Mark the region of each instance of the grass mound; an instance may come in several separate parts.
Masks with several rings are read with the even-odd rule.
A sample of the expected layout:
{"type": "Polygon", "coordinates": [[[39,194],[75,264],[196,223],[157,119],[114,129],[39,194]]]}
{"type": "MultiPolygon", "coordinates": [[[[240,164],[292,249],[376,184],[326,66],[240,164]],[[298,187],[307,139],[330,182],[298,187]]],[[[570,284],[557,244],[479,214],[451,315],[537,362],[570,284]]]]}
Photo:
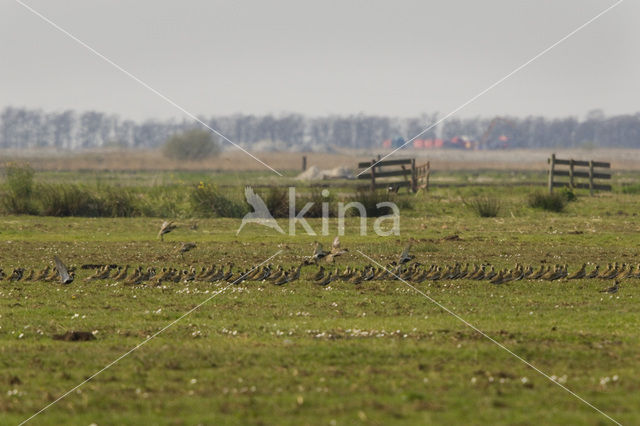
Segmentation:
{"type": "Polygon", "coordinates": [[[502,204],[500,200],[494,197],[488,196],[481,197],[476,197],[464,202],[466,206],[472,210],[478,217],[497,217],[502,207],[502,204]]]}
{"type": "Polygon", "coordinates": [[[529,195],[528,201],[528,205],[533,208],[547,210],[545,211],[559,212],[563,211],[567,203],[567,196],[564,194],[556,192],[551,194],[539,191],[533,193],[529,195]]]}

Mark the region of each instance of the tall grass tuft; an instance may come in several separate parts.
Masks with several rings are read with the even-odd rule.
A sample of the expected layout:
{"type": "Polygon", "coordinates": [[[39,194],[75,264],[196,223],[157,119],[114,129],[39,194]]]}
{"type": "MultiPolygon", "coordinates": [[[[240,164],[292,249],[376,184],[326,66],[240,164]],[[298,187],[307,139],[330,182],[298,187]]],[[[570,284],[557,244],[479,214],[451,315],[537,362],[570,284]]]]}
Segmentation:
{"type": "Polygon", "coordinates": [[[6,178],[6,183],[7,189],[4,193],[0,194],[0,205],[5,212],[12,214],[35,214],[36,210],[32,200],[33,191],[34,185],[33,181],[34,175],[34,171],[27,162],[23,164],[11,162],[5,165],[4,170],[4,174],[6,178]]]}
{"type": "Polygon", "coordinates": [[[486,196],[476,197],[467,201],[464,201],[464,204],[474,212],[477,216],[482,217],[497,217],[502,207],[502,205],[499,199],[494,197],[486,196]]]}
{"type": "Polygon", "coordinates": [[[267,193],[261,195],[269,211],[274,218],[284,218],[289,216],[289,197],[287,188],[277,187],[270,187],[267,193]]]}
{"type": "Polygon", "coordinates": [[[75,184],[43,184],[37,186],[37,191],[40,214],[46,216],[58,216],[56,217],[71,216],[97,217],[102,216],[101,203],[97,196],[86,188],[75,184]]]}
{"type": "Polygon", "coordinates": [[[640,192],[640,185],[639,183],[635,183],[633,184],[625,184],[620,188],[620,192],[624,194],[639,194],[640,192]]]}
{"type": "Polygon", "coordinates": [[[140,207],[142,210],[142,216],[149,217],[168,217],[177,218],[191,216],[191,205],[185,201],[191,197],[190,193],[181,190],[179,191],[173,188],[169,189],[163,186],[150,187],[147,191],[137,194],[140,198],[140,207]]]}
{"type": "MultiPolygon", "coordinates": [[[[396,198],[395,195],[385,190],[384,191],[380,190],[372,191],[367,189],[361,188],[356,193],[352,200],[353,201],[361,203],[364,207],[368,217],[376,217],[393,214],[392,208],[386,206],[379,208],[376,206],[380,203],[385,202],[395,202],[396,198]]],[[[357,214],[356,209],[350,209],[350,214],[357,214]]]]}
{"type": "Polygon", "coordinates": [[[538,191],[529,195],[528,201],[528,205],[533,208],[541,209],[549,211],[558,212],[563,211],[566,205],[567,201],[567,197],[564,193],[555,192],[550,194],[545,192],[538,191]]]}
{"type": "Polygon", "coordinates": [[[104,188],[100,195],[100,207],[102,216],[115,217],[127,217],[142,216],[144,210],[142,204],[142,200],[134,195],[129,189],[112,187],[109,186],[104,188]]]}
{"type": "Polygon", "coordinates": [[[222,193],[217,186],[200,182],[191,192],[189,200],[192,214],[202,217],[216,217],[241,218],[248,211],[246,207],[224,195],[222,193]]]}
{"type": "Polygon", "coordinates": [[[328,216],[337,216],[337,207],[336,198],[333,193],[329,192],[325,198],[322,193],[322,188],[314,187],[308,196],[301,197],[297,202],[297,211],[301,210],[309,202],[313,203],[305,215],[305,217],[318,218],[323,217],[323,203],[327,203],[328,210],[327,212],[328,216]]]}

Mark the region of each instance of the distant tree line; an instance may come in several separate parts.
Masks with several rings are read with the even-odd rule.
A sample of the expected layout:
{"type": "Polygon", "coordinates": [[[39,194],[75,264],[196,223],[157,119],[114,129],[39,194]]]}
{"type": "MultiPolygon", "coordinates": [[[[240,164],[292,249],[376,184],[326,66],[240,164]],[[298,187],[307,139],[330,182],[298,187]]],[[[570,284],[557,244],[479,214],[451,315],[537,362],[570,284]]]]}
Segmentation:
{"type": "MultiPolygon", "coordinates": [[[[346,148],[379,148],[385,139],[398,137],[411,138],[438,119],[438,113],[411,118],[400,118],[365,115],[311,117],[295,114],[257,116],[240,114],[220,117],[200,118],[205,122],[235,142],[246,147],[264,149],[319,150],[331,146],[346,148]]],[[[8,107],[0,113],[0,148],[41,148],[80,149],[101,147],[160,148],[171,136],[202,126],[189,120],[178,121],[174,120],[136,122],[113,115],[92,111],[79,113],[74,111],[54,112],[8,107]]],[[[632,115],[605,116],[600,110],[591,112],[582,120],[573,117],[561,118],[548,118],[537,116],[522,118],[506,117],[493,123],[490,134],[485,134],[494,118],[449,118],[438,129],[434,128],[419,137],[423,139],[465,136],[472,140],[484,142],[483,148],[551,148],[574,147],[640,147],[640,112],[632,115]]]]}

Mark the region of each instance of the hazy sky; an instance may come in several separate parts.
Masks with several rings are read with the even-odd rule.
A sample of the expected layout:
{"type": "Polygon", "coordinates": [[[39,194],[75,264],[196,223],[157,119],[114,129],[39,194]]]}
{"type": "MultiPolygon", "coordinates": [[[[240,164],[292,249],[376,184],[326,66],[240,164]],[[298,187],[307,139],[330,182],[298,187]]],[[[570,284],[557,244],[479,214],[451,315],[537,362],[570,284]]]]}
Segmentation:
{"type": "MultiPolygon", "coordinates": [[[[425,112],[447,113],[610,5],[614,0],[517,1],[513,0],[455,1],[304,1],[300,0],[254,1],[207,1],[23,0],[37,10],[190,111],[201,115],[254,114],[296,112],[313,115],[362,113],[413,117],[425,112]]],[[[508,114],[515,115],[584,116],[587,111],[601,107],[607,114],[640,112],[638,97],[640,93],[640,1],[628,0],[460,112],[461,116],[508,114]]],[[[135,119],[182,117],[182,113],[12,0],[0,0],[0,108],[8,105],[41,108],[50,111],[95,109],[135,119]]]]}

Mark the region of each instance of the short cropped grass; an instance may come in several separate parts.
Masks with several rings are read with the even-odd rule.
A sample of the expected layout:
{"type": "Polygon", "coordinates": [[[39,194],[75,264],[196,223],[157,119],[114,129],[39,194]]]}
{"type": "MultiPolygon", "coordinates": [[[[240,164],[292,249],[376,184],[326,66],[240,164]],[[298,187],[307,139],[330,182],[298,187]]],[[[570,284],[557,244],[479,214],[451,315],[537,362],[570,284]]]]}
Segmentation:
{"type": "MultiPolygon", "coordinates": [[[[282,286],[251,282],[229,288],[35,418],[32,424],[322,424],[608,424],[607,419],[485,338],[401,282],[392,281],[316,286],[308,279],[319,267],[304,267],[301,280],[282,286]]],[[[633,194],[600,194],[595,197],[582,196],[559,214],[526,206],[530,187],[437,188],[426,194],[397,196],[411,203],[412,209],[401,209],[401,235],[385,237],[374,235],[372,218],[365,236],[357,234],[359,218],[347,218],[342,246],[350,250],[333,264],[320,263],[329,270],[370,264],[357,249],[383,264],[393,261],[410,241],[417,261],[424,264],[489,263],[501,268],[520,264],[568,264],[572,272],[588,261],[590,268],[612,262],[638,263],[640,258],[640,196],[633,194]],[[462,201],[475,196],[499,197],[503,209],[498,217],[479,218],[462,201]]],[[[617,295],[598,292],[612,283],[600,279],[553,282],[519,281],[496,287],[484,281],[427,281],[416,287],[623,424],[640,422],[640,334],[640,280],[624,280],[617,295]]],[[[109,280],[84,282],[90,271],[80,270],[75,282],[67,287],[56,283],[0,283],[0,417],[3,424],[17,424],[220,290],[226,284],[182,283],[163,286],[127,286],[109,280]],[[95,331],[96,340],[87,342],[54,341],[51,336],[71,330],[95,331]]],[[[248,268],[283,250],[271,263],[292,267],[313,251],[314,240],[328,248],[337,231],[337,220],[330,219],[328,236],[321,235],[322,219],[307,219],[318,235],[307,235],[299,224],[295,236],[281,234],[256,224],[249,224],[236,236],[240,218],[178,218],[178,228],[160,241],[155,237],[163,218],[108,218],[1,216],[0,221],[0,266],[7,272],[16,267],[41,268],[57,254],[69,264],[108,263],[181,268],[234,262],[237,268],[248,268]],[[182,241],[195,241],[198,247],[181,257],[176,251],[182,241]]],[[[282,229],[288,229],[286,220],[279,218],[282,229]]],[[[312,193],[313,188],[301,187],[298,191],[312,193]]]]}

